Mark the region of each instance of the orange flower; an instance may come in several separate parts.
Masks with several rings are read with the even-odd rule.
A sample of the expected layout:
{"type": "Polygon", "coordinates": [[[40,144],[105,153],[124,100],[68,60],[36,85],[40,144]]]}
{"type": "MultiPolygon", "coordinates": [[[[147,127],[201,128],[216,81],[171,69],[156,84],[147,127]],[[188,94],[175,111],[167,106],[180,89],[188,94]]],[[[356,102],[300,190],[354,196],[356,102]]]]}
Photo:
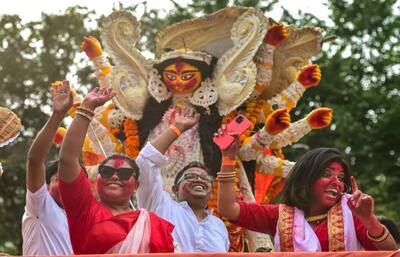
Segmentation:
{"type": "Polygon", "coordinates": [[[77,110],[75,106],[73,106],[68,110],[67,114],[71,117],[74,118],[77,110]]]}
{"type": "Polygon", "coordinates": [[[99,164],[99,163],[105,159],[102,155],[94,154],[96,153],[87,152],[83,152],[82,155],[82,161],[85,166],[91,166],[99,164]]]}
{"type": "Polygon", "coordinates": [[[136,121],[127,118],[124,122],[124,126],[125,142],[125,153],[131,158],[135,160],[139,153],[140,140],[138,132],[138,127],[136,121]]]}
{"type": "Polygon", "coordinates": [[[84,37],[84,39],[80,46],[81,48],[91,60],[102,55],[103,53],[100,43],[95,37],[91,36],[87,37],[84,37]]]}
{"type": "Polygon", "coordinates": [[[112,68],[111,66],[110,66],[105,66],[107,67],[103,67],[101,70],[101,76],[107,76],[110,72],[111,74],[112,68]]]}
{"type": "Polygon", "coordinates": [[[64,138],[66,131],[66,129],[62,127],[59,127],[57,130],[55,137],[54,135],[53,143],[57,145],[60,145],[62,142],[64,138]]]}

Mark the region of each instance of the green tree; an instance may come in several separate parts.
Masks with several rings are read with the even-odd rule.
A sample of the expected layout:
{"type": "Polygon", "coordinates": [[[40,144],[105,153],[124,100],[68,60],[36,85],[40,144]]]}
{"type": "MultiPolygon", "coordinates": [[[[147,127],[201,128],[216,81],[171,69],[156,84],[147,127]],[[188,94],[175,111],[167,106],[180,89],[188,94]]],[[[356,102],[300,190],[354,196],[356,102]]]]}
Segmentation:
{"type": "MultiPolygon", "coordinates": [[[[20,254],[21,244],[21,220],[25,203],[25,164],[27,151],[34,136],[44,124],[48,117],[47,112],[51,109],[48,108],[50,92],[49,85],[52,81],[64,79],[68,73],[75,69],[74,63],[81,62],[77,56],[80,51],[79,46],[84,35],[96,33],[86,28],[85,22],[89,22],[93,14],[85,8],[75,7],[66,10],[64,15],[49,15],[43,14],[41,21],[36,22],[22,23],[18,16],[0,16],[0,73],[0,105],[9,107],[21,117],[23,129],[22,134],[14,144],[0,149],[0,160],[3,164],[5,172],[0,180],[0,252],[4,251],[13,254],[20,254]]],[[[90,68],[79,69],[77,80],[82,85],[88,84],[92,79],[90,68]]],[[[55,158],[54,153],[50,158],[55,158]]]]}

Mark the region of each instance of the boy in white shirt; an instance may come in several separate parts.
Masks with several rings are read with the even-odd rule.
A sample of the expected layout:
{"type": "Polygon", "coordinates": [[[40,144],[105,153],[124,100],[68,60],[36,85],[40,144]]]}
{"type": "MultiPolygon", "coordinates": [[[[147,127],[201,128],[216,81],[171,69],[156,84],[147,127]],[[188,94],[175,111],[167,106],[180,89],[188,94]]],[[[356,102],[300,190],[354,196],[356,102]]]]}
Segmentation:
{"type": "Polygon", "coordinates": [[[35,256],[40,255],[68,255],[73,254],[69,235],[67,219],[62,204],[58,188],[58,161],[51,163],[47,169],[45,167],[45,159],[51,147],[58,128],[67,112],[72,106],[73,102],[73,98],[68,81],[63,81],[63,83],[52,87],[53,109],[52,115],[34,140],[28,153],[26,181],[27,187],[25,211],[22,220],[23,251],[23,255],[35,256]]]}
{"type": "Polygon", "coordinates": [[[136,161],[140,171],[139,179],[140,185],[136,194],[138,206],[154,212],[161,217],[175,225],[173,232],[174,239],[180,247],[182,252],[227,252],[229,248],[228,232],[222,220],[215,216],[206,208],[212,192],[212,182],[213,178],[208,174],[208,170],[203,164],[195,162],[190,164],[181,170],[176,176],[174,186],[171,188],[176,195],[177,200],[172,199],[168,192],[163,190],[163,184],[160,169],[168,161],[163,154],[174,140],[182,133],[194,126],[197,122],[196,117],[179,114],[175,118],[172,126],[164,131],[155,139],[151,143],[147,143],[140,153],[136,161]]]}

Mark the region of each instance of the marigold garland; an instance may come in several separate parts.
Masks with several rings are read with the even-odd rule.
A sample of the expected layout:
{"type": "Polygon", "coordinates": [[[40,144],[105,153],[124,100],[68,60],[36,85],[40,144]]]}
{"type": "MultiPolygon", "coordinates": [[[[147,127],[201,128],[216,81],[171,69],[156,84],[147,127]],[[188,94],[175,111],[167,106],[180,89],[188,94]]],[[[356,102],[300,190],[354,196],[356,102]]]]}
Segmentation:
{"type": "Polygon", "coordinates": [[[245,108],[245,111],[244,115],[251,121],[253,125],[243,134],[243,139],[244,139],[250,136],[250,134],[253,130],[255,125],[260,122],[260,116],[266,102],[265,100],[250,100],[247,104],[245,108]]]}
{"type": "Polygon", "coordinates": [[[91,166],[96,165],[105,159],[104,156],[98,154],[97,155],[93,149],[90,145],[90,141],[88,137],[86,137],[84,143],[82,151],[82,160],[84,165],[87,166],[91,166]]]}
{"type": "Polygon", "coordinates": [[[128,118],[126,118],[124,122],[125,145],[125,154],[126,154],[131,158],[135,160],[139,153],[140,140],[139,138],[138,127],[137,122],[128,118]]]}

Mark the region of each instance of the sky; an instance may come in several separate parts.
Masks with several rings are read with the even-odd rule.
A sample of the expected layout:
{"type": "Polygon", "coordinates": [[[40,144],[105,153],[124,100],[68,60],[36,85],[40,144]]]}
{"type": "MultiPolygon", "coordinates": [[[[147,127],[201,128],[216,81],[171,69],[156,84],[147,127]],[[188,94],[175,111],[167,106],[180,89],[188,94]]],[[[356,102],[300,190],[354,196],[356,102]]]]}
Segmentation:
{"type": "MultiPolygon", "coordinates": [[[[119,1],[125,6],[133,5],[144,1],[142,0],[96,0],[29,0],[0,0],[1,6],[0,11],[0,15],[5,14],[17,14],[22,18],[24,22],[30,21],[39,20],[42,12],[49,14],[61,14],[67,7],[79,5],[85,6],[96,11],[95,13],[107,15],[111,13],[113,6],[117,5],[119,1]]],[[[313,14],[318,18],[325,20],[329,20],[329,11],[326,5],[327,0],[310,0],[306,1],[292,0],[280,0],[274,11],[268,14],[272,18],[277,20],[281,17],[282,10],[281,6],[283,6],[292,13],[297,13],[297,11],[308,12],[313,14]]],[[[148,6],[151,8],[165,9],[167,11],[173,8],[171,1],[165,0],[148,0],[148,6]]],[[[176,0],[177,3],[184,5],[190,2],[190,0],[176,0]]],[[[140,17],[140,13],[135,14],[140,17]]]]}

